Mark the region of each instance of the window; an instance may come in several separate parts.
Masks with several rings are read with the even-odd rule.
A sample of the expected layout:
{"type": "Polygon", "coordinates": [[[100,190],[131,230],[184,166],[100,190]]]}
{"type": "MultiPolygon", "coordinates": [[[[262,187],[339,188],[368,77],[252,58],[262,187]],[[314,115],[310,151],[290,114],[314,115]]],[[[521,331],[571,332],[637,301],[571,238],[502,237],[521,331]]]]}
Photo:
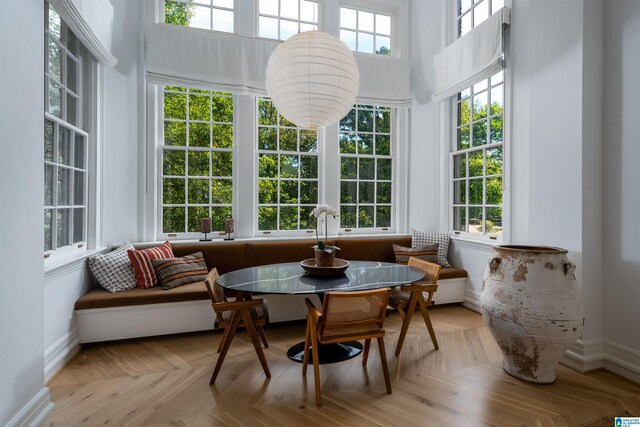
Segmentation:
{"type": "Polygon", "coordinates": [[[344,7],[340,7],[340,39],[344,42],[354,51],[391,56],[391,16],[379,13],[371,12],[344,7]]]}
{"type": "Polygon", "coordinates": [[[170,24],[226,32],[234,32],[234,0],[165,0],[164,5],[165,11],[164,22],[170,24]]]}
{"type": "Polygon", "coordinates": [[[304,0],[259,0],[258,35],[260,37],[285,40],[298,33],[318,29],[318,4],[316,1],[304,0]]]}
{"type": "Polygon", "coordinates": [[[485,20],[492,14],[504,7],[504,0],[458,0],[457,5],[457,32],[459,37],[461,37],[485,20]]]}
{"type": "MultiPolygon", "coordinates": [[[[503,163],[504,73],[500,71],[486,80],[480,82],[458,94],[455,106],[457,120],[455,124],[456,137],[451,155],[452,169],[453,200],[452,207],[453,230],[480,235],[489,235],[495,238],[502,234],[503,220],[502,204],[503,190],[503,163]]],[[[461,36],[489,16],[488,10],[495,12],[503,6],[503,0],[481,0],[472,6],[470,0],[458,0],[458,35],[461,36]]]]}
{"type": "Polygon", "coordinates": [[[212,218],[212,231],[224,231],[224,219],[232,218],[233,210],[233,174],[234,118],[233,97],[229,94],[170,86],[164,86],[164,135],[162,148],[161,187],[161,234],[171,234],[200,233],[200,218],[212,218]]]}
{"type": "Polygon", "coordinates": [[[46,3],[45,24],[45,83],[44,176],[44,251],[48,252],[73,245],[82,247],[87,238],[88,134],[83,129],[83,105],[82,101],[83,71],[86,55],[83,47],[55,10],[46,3]]]}
{"type": "Polygon", "coordinates": [[[300,129],[278,114],[271,101],[260,97],[258,103],[258,230],[262,232],[304,230],[315,229],[315,220],[309,215],[318,202],[319,179],[318,174],[318,154],[317,131],[300,129]]]}
{"type": "Polygon", "coordinates": [[[392,112],[390,108],[358,105],[340,122],[339,129],[340,172],[340,227],[344,229],[388,229],[392,223],[393,164],[392,135],[392,112]]]}

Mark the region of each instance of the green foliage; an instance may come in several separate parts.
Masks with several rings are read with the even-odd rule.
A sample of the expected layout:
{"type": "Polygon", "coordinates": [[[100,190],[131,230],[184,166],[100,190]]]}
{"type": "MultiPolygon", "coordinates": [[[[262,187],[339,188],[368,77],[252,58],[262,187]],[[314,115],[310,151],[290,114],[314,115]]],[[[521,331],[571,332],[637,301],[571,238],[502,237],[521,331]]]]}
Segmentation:
{"type": "Polygon", "coordinates": [[[270,99],[258,99],[258,149],[263,152],[258,153],[258,230],[287,230],[312,229],[316,227],[314,218],[308,219],[309,214],[318,200],[318,157],[314,155],[306,155],[302,153],[316,153],[318,148],[317,132],[299,128],[278,113],[270,99]],[[263,206],[269,204],[282,206],[263,206]]]}
{"type": "Polygon", "coordinates": [[[170,24],[183,26],[187,26],[190,18],[192,17],[196,6],[188,6],[187,4],[165,0],[165,23],[170,24]]]}
{"type": "Polygon", "coordinates": [[[353,157],[341,157],[341,179],[357,179],[357,158],[353,157]]]}
{"type": "MultiPolygon", "coordinates": [[[[163,206],[162,222],[163,232],[171,233],[200,232],[200,218],[211,217],[214,232],[224,230],[224,220],[232,217],[232,206],[216,206],[233,204],[233,179],[211,179],[211,177],[232,177],[233,153],[225,150],[233,148],[233,98],[228,94],[199,89],[190,89],[166,85],[164,97],[164,145],[186,147],[178,150],[170,149],[163,149],[163,176],[162,201],[164,205],[172,204],[185,206],[163,206]],[[200,147],[206,150],[192,149],[188,147],[200,147]]],[[[186,5],[173,2],[165,2],[165,9],[175,23],[186,22],[188,12],[186,5]]]]}
{"type": "Polygon", "coordinates": [[[343,228],[353,228],[357,227],[357,206],[348,206],[342,205],[340,211],[340,226],[343,228]]]}
{"type": "Polygon", "coordinates": [[[360,206],[358,213],[358,228],[372,228],[374,225],[374,206],[360,206]]]}
{"type": "Polygon", "coordinates": [[[383,46],[378,50],[376,50],[376,54],[391,56],[391,49],[385,46],[383,46]]]}
{"type": "Polygon", "coordinates": [[[390,135],[384,135],[376,134],[375,139],[375,155],[391,155],[390,144],[390,135]]]}
{"type": "Polygon", "coordinates": [[[213,179],[211,182],[211,204],[232,204],[233,200],[233,180],[229,179],[213,179]]]}

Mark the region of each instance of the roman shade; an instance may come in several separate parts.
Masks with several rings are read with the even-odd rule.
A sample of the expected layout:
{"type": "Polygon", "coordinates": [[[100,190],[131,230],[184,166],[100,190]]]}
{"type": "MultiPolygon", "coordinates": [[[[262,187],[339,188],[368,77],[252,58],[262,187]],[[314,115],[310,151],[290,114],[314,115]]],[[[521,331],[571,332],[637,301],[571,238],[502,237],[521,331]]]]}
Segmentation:
{"type": "Polygon", "coordinates": [[[503,68],[503,27],[510,25],[510,8],[504,7],[462,37],[452,43],[443,50],[434,56],[435,78],[435,92],[432,96],[433,101],[441,101],[494,74],[503,68]]]}
{"type": "MultiPolygon", "coordinates": [[[[266,69],[271,54],[281,42],[276,40],[247,37],[231,34],[159,23],[147,23],[145,29],[145,70],[147,81],[158,84],[184,86],[243,94],[266,96],[266,69]]],[[[410,69],[407,59],[387,57],[382,55],[367,55],[353,52],[360,70],[360,85],[356,102],[367,104],[404,107],[411,105],[410,69]]]]}
{"type": "Polygon", "coordinates": [[[111,44],[114,12],[113,7],[108,0],[50,0],[50,4],[54,7],[64,21],[87,49],[95,56],[97,60],[106,65],[114,67],[117,63],[117,58],[111,53],[111,44]]]}

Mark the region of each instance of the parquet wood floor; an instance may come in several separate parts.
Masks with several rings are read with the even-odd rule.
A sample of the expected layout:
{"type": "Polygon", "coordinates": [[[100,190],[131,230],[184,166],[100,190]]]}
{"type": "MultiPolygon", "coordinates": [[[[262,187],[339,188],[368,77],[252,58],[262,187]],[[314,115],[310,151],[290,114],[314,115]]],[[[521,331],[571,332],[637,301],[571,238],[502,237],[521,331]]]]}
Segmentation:
{"type": "Polygon", "coordinates": [[[502,370],[499,349],[480,315],[458,305],[434,307],[430,312],[440,346],[440,350],[434,350],[420,315],[414,317],[400,357],[393,356],[401,324],[398,314],[390,314],[385,324],[388,361],[392,379],[393,394],[387,396],[376,346],[372,346],[368,366],[363,369],[360,357],[341,363],[321,366],[323,407],[317,408],[314,401],[312,370],[303,378],[300,366],[286,358],[286,349],[304,338],[304,321],[270,325],[265,329],[271,346],[265,352],[273,377],[266,380],[246,332],[238,331],[215,386],[208,384],[217,355],[215,351],[222,334],[218,331],[88,345],[48,384],[55,405],[53,420],[55,426],[87,425],[247,426],[483,426],[487,425],[558,426],[613,426],[613,416],[626,414],[640,416],[640,386],[604,371],[583,375],[560,365],[556,384],[543,386],[528,384],[515,379],[502,370]]]}

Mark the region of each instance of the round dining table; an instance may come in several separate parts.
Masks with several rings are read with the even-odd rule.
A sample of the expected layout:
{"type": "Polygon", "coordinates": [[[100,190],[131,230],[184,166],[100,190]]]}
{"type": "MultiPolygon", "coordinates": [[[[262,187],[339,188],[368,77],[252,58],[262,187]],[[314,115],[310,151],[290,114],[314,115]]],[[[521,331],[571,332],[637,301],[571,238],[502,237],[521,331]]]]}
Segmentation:
{"type": "MultiPolygon", "coordinates": [[[[317,294],[322,302],[325,292],[337,292],[367,290],[389,287],[393,287],[418,281],[424,277],[424,272],[416,267],[392,263],[369,261],[351,261],[345,272],[337,275],[316,275],[305,272],[299,262],[266,265],[246,268],[226,273],[217,278],[217,282],[221,287],[238,292],[237,299],[250,299],[252,294],[317,294]]],[[[356,341],[319,346],[319,362],[323,364],[341,361],[357,356],[362,350],[362,345],[356,341]]],[[[289,348],[287,354],[289,358],[297,362],[302,362],[304,351],[304,341],[289,348]]]]}

